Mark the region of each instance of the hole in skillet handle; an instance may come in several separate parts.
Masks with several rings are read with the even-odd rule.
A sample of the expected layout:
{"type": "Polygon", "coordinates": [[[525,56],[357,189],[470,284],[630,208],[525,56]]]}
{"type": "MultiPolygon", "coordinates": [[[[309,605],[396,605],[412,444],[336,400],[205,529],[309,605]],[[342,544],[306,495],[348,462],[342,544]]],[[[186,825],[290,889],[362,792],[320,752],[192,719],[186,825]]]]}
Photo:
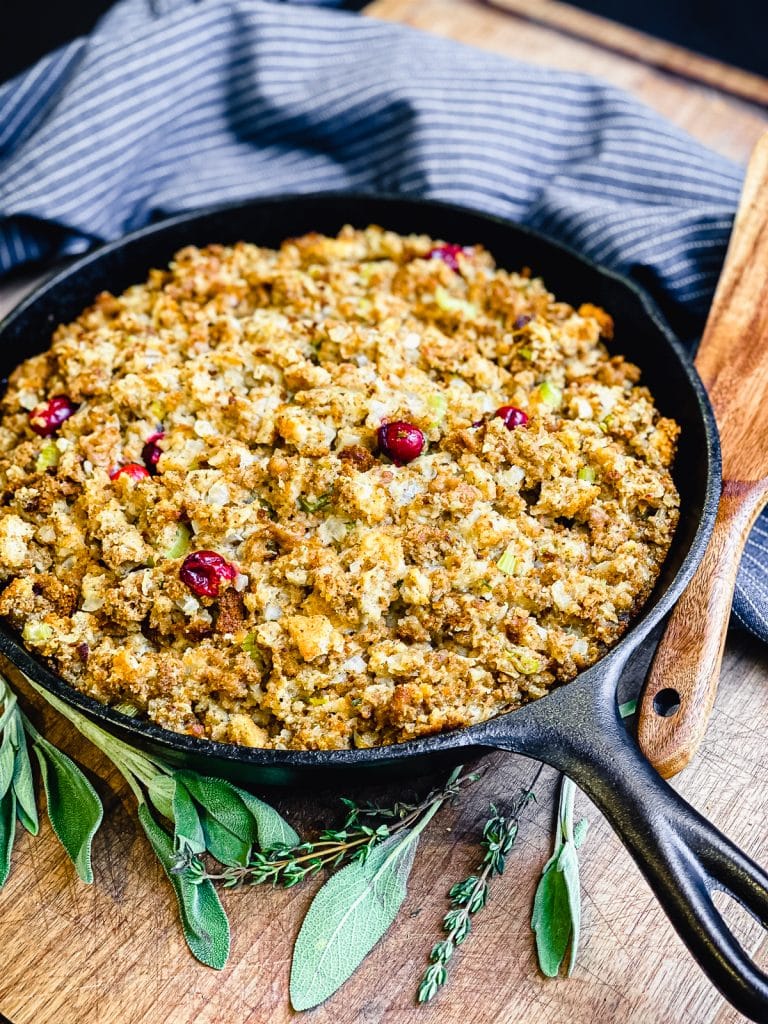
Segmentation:
{"type": "Polygon", "coordinates": [[[681,698],[679,692],[670,686],[659,691],[653,698],[653,707],[656,714],[661,717],[666,718],[674,717],[679,711],[681,704],[681,698]]]}

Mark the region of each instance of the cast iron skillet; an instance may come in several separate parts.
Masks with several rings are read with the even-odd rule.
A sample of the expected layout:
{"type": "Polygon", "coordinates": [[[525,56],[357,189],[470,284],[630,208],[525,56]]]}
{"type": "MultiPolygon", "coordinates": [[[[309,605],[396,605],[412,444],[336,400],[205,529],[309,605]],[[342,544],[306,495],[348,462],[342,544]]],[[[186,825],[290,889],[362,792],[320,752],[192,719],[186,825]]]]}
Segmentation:
{"type": "Polygon", "coordinates": [[[633,856],[686,944],[712,981],[741,1012],[758,1021],[768,1021],[768,978],[746,955],[714,905],[712,891],[722,888],[764,922],[768,922],[768,875],[683,800],[651,768],[625,730],[617,711],[616,688],[627,659],[678,598],[703,554],[713,524],[720,487],[720,459],[716,429],[710,406],[694,369],[649,298],[635,286],[532,231],[456,207],[414,199],[328,194],[259,200],[178,217],[140,231],[92,253],[43,285],[0,325],[0,374],[7,375],[21,360],[48,347],[53,327],[76,316],[103,288],[119,294],[127,285],[144,280],[149,267],[164,265],[183,244],[247,240],[270,246],[312,230],[333,233],[347,221],[361,228],[374,222],[402,233],[418,231],[459,243],[483,243],[503,267],[531,266],[563,301],[591,301],[606,308],[617,322],[617,350],[639,364],[662,412],[676,418],[683,428],[674,473],[682,498],[680,523],[665,566],[652,597],[623,639],[597,664],[540,701],[480,725],[382,748],[346,751],[282,751],[242,748],[178,735],[114,712],[75,691],[23,647],[17,634],[1,625],[0,650],[30,677],[129,742],[172,761],[241,782],[308,786],[418,775],[465,761],[495,748],[515,751],[544,761],[569,774],[601,809],[633,856]]]}

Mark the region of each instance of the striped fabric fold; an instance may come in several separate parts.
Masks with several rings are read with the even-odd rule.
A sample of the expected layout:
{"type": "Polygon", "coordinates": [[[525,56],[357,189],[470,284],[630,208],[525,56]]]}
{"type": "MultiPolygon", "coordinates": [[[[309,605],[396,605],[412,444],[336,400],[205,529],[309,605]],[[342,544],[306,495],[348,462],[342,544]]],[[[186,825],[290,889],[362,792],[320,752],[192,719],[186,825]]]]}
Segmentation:
{"type": "MultiPolygon", "coordinates": [[[[217,202],[278,193],[348,189],[430,196],[483,210],[542,229],[603,264],[642,281],[677,323],[700,328],[722,262],[742,179],[742,169],[704,147],[623,92],[587,76],[534,67],[405,28],[337,10],[259,0],[121,0],[86,38],[75,40],[0,88],[0,273],[28,261],[81,252],[158,217],[217,202]]],[[[768,518],[763,518],[751,538],[739,580],[735,610],[743,624],[768,640],[768,518]]]]}

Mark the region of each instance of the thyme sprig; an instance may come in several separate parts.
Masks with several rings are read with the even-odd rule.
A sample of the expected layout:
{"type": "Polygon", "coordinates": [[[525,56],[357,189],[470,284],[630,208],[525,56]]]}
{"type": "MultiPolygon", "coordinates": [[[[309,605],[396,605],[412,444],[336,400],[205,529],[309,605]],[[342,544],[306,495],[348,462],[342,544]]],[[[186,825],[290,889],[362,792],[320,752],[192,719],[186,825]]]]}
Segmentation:
{"type": "Polygon", "coordinates": [[[507,813],[503,814],[491,803],[491,814],[483,828],[481,842],[484,854],[476,873],[455,884],[448,892],[451,908],[443,919],[443,929],[447,937],[434,945],[429,956],[429,965],[425,971],[417,992],[418,1003],[429,1002],[447,981],[447,966],[458,946],[462,944],[470,933],[472,917],[487,904],[490,894],[490,885],[492,878],[503,874],[507,858],[513,847],[518,834],[520,816],[528,803],[535,800],[534,791],[543,767],[539,767],[529,787],[522,790],[507,813]]]}
{"type": "Polygon", "coordinates": [[[435,806],[457,798],[462,789],[479,778],[481,772],[455,773],[444,785],[433,789],[421,800],[415,803],[399,802],[390,807],[369,803],[358,803],[348,798],[341,798],[348,812],[342,829],[324,829],[316,839],[288,847],[275,847],[267,851],[253,850],[248,864],[230,866],[217,873],[210,873],[199,860],[189,864],[188,877],[193,881],[213,880],[226,888],[267,884],[289,888],[316,874],[323,868],[336,868],[343,864],[358,862],[364,863],[374,848],[389,838],[414,826],[435,806]]]}

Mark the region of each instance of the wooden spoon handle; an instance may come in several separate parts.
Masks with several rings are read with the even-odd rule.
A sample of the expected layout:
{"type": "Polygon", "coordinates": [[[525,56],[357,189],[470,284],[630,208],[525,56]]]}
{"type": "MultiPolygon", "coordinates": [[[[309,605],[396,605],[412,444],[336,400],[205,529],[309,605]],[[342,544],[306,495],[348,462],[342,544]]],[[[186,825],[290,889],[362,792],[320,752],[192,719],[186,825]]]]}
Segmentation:
{"type": "Polygon", "coordinates": [[[658,647],[639,705],[638,736],[641,749],[663,777],[669,778],[687,766],[702,741],[715,698],[730,610],[739,563],[748,534],[766,500],[766,481],[751,483],[725,481],[714,530],[702,562],[672,613],[665,633],[658,647]]]}

